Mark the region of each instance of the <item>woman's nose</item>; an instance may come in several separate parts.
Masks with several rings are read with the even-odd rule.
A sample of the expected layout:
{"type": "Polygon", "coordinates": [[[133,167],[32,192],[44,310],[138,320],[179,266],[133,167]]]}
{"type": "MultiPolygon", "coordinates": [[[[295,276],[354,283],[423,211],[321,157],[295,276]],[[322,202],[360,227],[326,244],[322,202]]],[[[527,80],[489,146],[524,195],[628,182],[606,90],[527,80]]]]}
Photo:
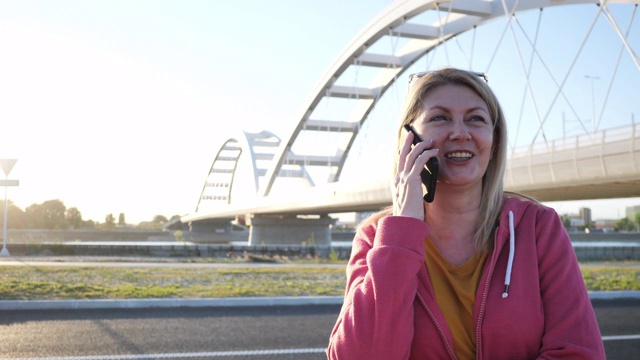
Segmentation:
{"type": "Polygon", "coordinates": [[[452,128],[451,129],[450,136],[449,136],[451,140],[470,140],[471,138],[471,134],[469,130],[464,121],[453,120],[452,124],[452,128]]]}

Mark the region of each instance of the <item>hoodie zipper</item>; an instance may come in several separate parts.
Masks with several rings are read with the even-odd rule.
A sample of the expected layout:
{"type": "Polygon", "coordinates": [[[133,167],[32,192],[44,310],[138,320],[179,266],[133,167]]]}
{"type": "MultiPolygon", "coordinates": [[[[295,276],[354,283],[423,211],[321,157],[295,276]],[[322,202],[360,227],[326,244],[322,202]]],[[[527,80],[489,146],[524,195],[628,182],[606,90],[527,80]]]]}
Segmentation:
{"type": "Polygon", "coordinates": [[[489,271],[486,282],[485,283],[482,300],[479,312],[478,320],[476,326],[476,359],[479,360],[480,358],[480,343],[481,339],[480,337],[481,325],[485,309],[488,296],[489,286],[495,267],[495,258],[497,251],[497,230],[494,239],[494,249],[492,253],[489,271]]]}
{"type": "Polygon", "coordinates": [[[435,317],[418,291],[416,293],[418,298],[423,306],[427,312],[430,318],[435,325],[452,359],[457,360],[455,353],[452,347],[447,340],[446,336],[443,329],[437,321],[435,317]]]}

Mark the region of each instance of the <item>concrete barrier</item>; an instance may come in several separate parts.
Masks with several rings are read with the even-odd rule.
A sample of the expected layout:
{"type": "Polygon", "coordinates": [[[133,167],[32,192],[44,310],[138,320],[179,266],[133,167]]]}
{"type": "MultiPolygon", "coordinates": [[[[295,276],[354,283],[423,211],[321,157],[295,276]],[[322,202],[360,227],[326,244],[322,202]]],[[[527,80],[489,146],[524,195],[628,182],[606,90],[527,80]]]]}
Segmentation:
{"type": "MultiPolygon", "coordinates": [[[[348,259],[351,252],[351,246],[346,245],[330,247],[322,246],[280,245],[221,245],[187,244],[177,243],[173,245],[142,245],[138,244],[134,245],[108,243],[103,245],[99,244],[85,244],[79,243],[70,244],[8,244],[8,249],[13,256],[114,256],[125,257],[129,256],[150,257],[190,257],[213,258],[232,258],[245,257],[249,255],[266,258],[271,258],[276,256],[293,258],[316,257],[333,257],[337,259],[348,259]]],[[[619,245],[615,246],[587,245],[574,243],[574,249],[579,261],[640,260],[640,244],[619,245]]]]}
{"type": "MultiPolygon", "coordinates": [[[[331,247],[294,245],[258,245],[254,246],[244,245],[217,245],[189,244],[177,243],[173,245],[164,244],[160,245],[151,244],[147,245],[133,245],[108,243],[102,244],[84,244],[79,242],[71,244],[34,244],[16,243],[8,245],[8,249],[13,256],[110,256],[125,257],[129,256],[170,257],[190,257],[231,258],[244,257],[248,255],[261,256],[267,258],[278,256],[285,257],[313,257],[320,256],[325,257],[330,255],[331,247]]],[[[339,249],[339,255],[345,258],[349,256],[344,249],[339,249]]]]}
{"type": "Polygon", "coordinates": [[[630,260],[640,260],[640,246],[623,246],[625,245],[617,246],[576,246],[574,243],[574,250],[578,259],[581,261],[600,261],[613,260],[617,261],[630,260]]]}
{"type": "MultiPolygon", "coordinates": [[[[334,231],[332,233],[332,245],[318,244],[301,245],[297,244],[263,245],[204,243],[193,243],[176,241],[173,237],[167,236],[161,241],[150,241],[149,238],[156,238],[161,231],[133,231],[133,238],[126,238],[127,231],[97,232],[88,239],[94,239],[102,236],[99,241],[69,241],[65,242],[21,241],[11,240],[6,247],[13,256],[123,256],[176,257],[235,258],[251,255],[266,257],[280,256],[285,257],[325,257],[329,256],[339,259],[348,259],[351,252],[351,242],[354,235],[353,231],[334,231]],[[115,241],[105,241],[114,238],[119,239],[115,241]]],[[[581,261],[640,260],[640,233],[570,233],[577,257],[581,261]]],[[[62,234],[69,238],[74,238],[84,231],[54,231],[45,237],[59,238],[62,234]]],[[[47,231],[37,231],[40,237],[47,231]]],[[[34,236],[33,231],[28,233],[34,236]]]]}

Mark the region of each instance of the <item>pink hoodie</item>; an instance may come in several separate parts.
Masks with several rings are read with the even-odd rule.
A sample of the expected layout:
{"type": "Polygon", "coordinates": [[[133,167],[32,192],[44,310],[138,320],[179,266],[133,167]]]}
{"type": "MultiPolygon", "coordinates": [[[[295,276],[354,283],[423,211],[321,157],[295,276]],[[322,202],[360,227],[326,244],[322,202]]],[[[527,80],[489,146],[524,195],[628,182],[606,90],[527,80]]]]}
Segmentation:
{"type": "MultiPolygon", "coordinates": [[[[534,202],[517,197],[505,197],[499,226],[496,231],[493,251],[488,255],[475,300],[474,319],[476,324],[477,359],[497,360],[506,359],[606,359],[598,326],[570,240],[555,211],[534,202]]],[[[452,335],[436,302],[425,264],[424,240],[429,233],[428,224],[413,218],[389,216],[379,220],[378,224],[359,229],[354,240],[351,258],[347,268],[347,283],[344,304],[331,336],[327,354],[329,359],[385,359],[454,359],[452,335]]]]}

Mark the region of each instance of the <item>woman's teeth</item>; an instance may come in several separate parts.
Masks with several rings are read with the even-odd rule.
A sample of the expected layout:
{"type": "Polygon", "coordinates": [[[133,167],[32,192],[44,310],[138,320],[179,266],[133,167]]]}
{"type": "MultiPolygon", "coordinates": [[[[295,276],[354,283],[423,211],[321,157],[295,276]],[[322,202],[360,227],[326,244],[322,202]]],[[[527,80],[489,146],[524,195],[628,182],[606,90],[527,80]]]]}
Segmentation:
{"type": "Polygon", "coordinates": [[[459,161],[466,160],[470,159],[473,155],[473,154],[466,152],[455,152],[453,153],[447,154],[446,157],[451,160],[457,160],[459,161]]]}

